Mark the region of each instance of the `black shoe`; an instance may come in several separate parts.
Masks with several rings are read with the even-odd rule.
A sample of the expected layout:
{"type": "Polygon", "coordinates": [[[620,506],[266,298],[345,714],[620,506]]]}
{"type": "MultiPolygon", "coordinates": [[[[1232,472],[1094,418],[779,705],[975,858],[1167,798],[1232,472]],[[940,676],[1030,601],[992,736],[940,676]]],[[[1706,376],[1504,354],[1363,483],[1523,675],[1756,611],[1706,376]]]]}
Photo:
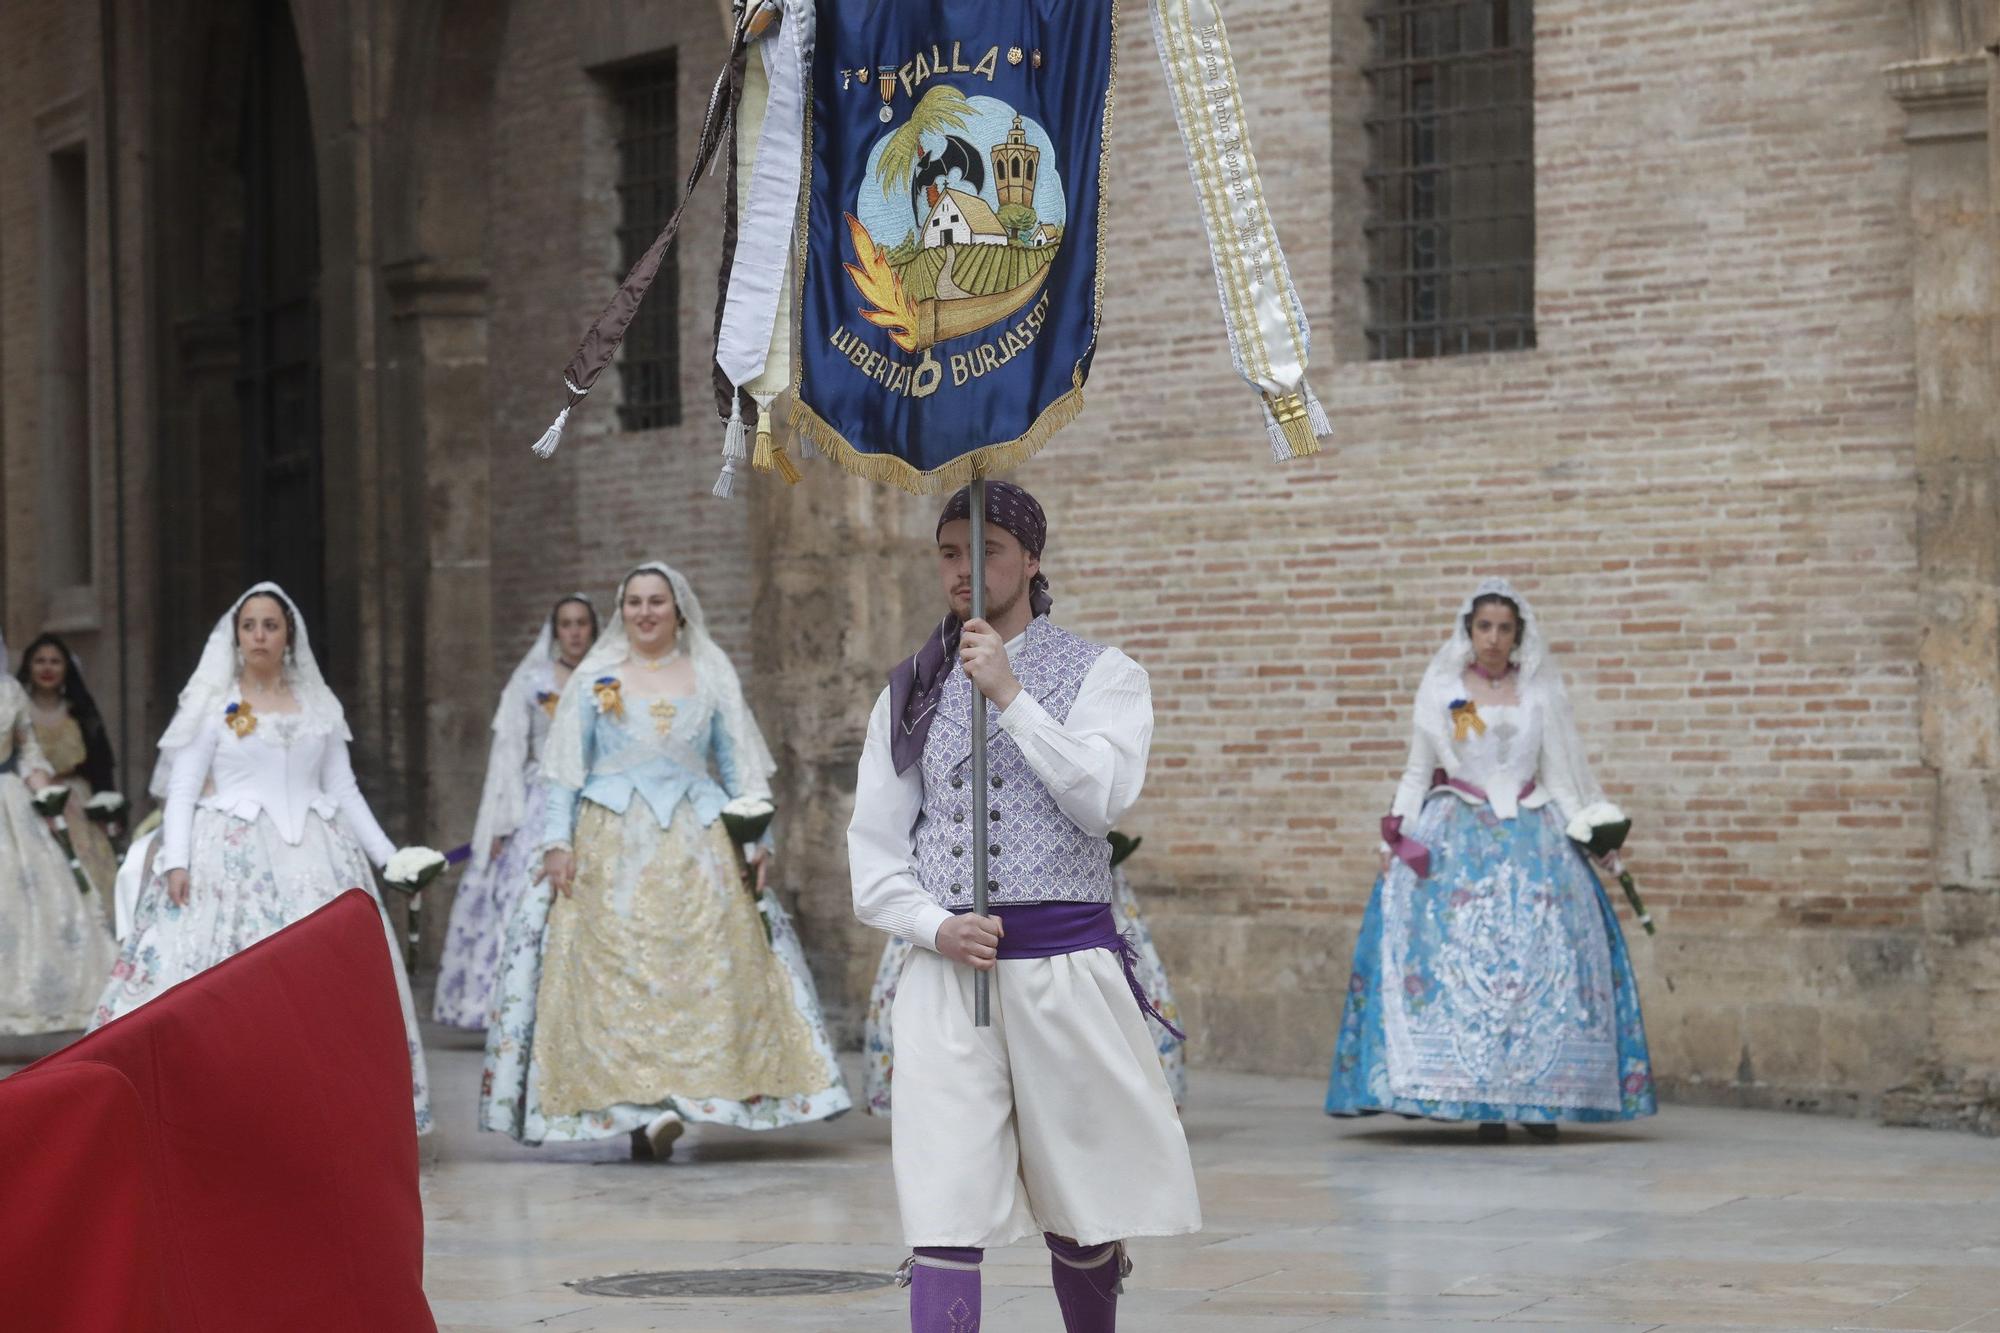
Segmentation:
{"type": "Polygon", "coordinates": [[[1554,1123],[1525,1123],[1523,1128],[1531,1139],[1547,1142],[1557,1141],[1559,1134],[1559,1126],[1554,1123]]]}
{"type": "Polygon", "coordinates": [[[1508,1132],[1506,1124],[1498,1122],[1485,1122],[1478,1125],[1478,1141],[1482,1143],[1503,1143],[1507,1141],[1508,1132]]]}
{"type": "Polygon", "coordinates": [[[656,1160],[652,1144],[644,1128],[642,1127],[631,1131],[631,1156],[634,1161],[652,1161],[656,1160]]]}

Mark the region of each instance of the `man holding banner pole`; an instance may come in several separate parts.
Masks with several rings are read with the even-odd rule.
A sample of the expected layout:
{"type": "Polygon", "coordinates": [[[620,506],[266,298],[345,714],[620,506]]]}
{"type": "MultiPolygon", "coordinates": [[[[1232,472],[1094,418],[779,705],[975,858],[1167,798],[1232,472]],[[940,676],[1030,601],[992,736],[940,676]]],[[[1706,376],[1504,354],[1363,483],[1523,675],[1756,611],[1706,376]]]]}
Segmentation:
{"type": "Polygon", "coordinates": [[[1107,833],[1140,795],[1153,726],[1148,678],[1128,656],[1055,627],[1041,559],[1048,530],[1041,506],[1016,484],[984,482],[984,543],[974,547],[971,486],[954,493],[937,522],[938,568],[949,611],[924,647],[896,668],[874,708],[859,768],[849,847],[857,917],[917,944],[897,987],[897,1057],[892,1153],[909,1260],[912,1333],[977,1329],[983,1250],[1043,1232],[1065,1328],[1072,1333],[1111,1333],[1127,1261],[1126,1239],[1197,1231],[1200,1221],[1191,1157],[1144,1018],[1151,1005],[1130,976],[1130,947],[1114,926],[1107,833]],[[980,817],[985,818],[988,906],[980,911],[972,856],[980,817]],[[992,978],[990,1026],[979,1025],[974,993],[976,977],[992,978]],[[978,715],[990,749],[984,782],[971,771],[978,715]],[[974,550],[984,552],[984,616],[974,615],[974,550]]]}

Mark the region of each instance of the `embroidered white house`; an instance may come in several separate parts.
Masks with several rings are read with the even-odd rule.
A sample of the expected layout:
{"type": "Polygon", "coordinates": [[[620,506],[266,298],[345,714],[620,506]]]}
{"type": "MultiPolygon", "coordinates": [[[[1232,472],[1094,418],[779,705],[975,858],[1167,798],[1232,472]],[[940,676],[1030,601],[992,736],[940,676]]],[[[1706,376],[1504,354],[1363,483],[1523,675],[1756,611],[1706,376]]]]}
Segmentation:
{"type": "Polygon", "coordinates": [[[950,244],[974,244],[999,245],[1007,243],[1006,231],[994,211],[981,197],[961,190],[948,188],[940,191],[925,224],[923,246],[927,249],[950,244]]]}

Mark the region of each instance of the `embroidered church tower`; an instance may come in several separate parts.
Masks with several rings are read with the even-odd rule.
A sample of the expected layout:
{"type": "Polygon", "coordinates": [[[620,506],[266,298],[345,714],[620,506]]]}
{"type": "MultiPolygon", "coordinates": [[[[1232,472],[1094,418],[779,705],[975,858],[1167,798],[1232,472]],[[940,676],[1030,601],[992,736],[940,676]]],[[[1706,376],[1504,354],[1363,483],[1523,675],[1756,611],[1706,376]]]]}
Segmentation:
{"type": "Polygon", "coordinates": [[[1040,150],[1027,142],[1021,119],[1017,114],[1005,143],[995,145],[992,149],[996,190],[999,206],[1004,208],[1011,204],[1032,208],[1040,150]]]}

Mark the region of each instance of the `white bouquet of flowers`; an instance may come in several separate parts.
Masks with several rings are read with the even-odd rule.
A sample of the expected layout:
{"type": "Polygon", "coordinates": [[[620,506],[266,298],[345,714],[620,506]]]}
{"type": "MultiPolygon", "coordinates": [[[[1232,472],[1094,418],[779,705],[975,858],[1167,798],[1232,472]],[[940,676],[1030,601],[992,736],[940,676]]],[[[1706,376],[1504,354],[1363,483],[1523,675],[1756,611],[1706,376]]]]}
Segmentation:
{"type": "Polygon", "coordinates": [[[57,818],[62,817],[66,807],[70,788],[64,783],[50,783],[33,794],[31,799],[37,813],[46,818],[57,818]]]}
{"type": "Polygon", "coordinates": [[[442,873],[447,863],[445,856],[437,850],[421,846],[412,846],[399,849],[389,858],[383,877],[392,885],[406,892],[418,892],[442,873]]]}
{"type": "Polygon", "coordinates": [[[392,887],[408,895],[407,916],[407,949],[406,966],[413,971],[416,965],[421,932],[422,890],[444,872],[449,861],[443,853],[425,846],[411,846],[399,849],[390,858],[384,870],[384,879],[392,887]]]}
{"type": "Polygon", "coordinates": [[[721,816],[733,842],[746,850],[760,839],[768,829],[775,815],[775,806],[769,799],[745,796],[733,799],[722,808],[721,816]]]}
{"type": "Polygon", "coordinates": [[[66,784],[52,783],[33,794],[32,801],[37,813],[51,822],[52,830],[65,857],[80,892],[88,894],[93,887],[74,849],[66,818],[66,811],[70,790],[66,784]]]}
{"type": "MultiPolygon", "coordinates": [[[[751,861],[757,850],[755,843],[764,836],[775,816],[775,805],[767,798],[740,796],[727,803],[721,811],[721,818],[739,858],[739,867],[745,889],[755,899],[759,899],[756,874],[752,867],[751,861]]],[[[772,938],[773,928],[760,899],[758,907],[768,941],[772,938]]]]}
{"type": "Polygon", "coordinates": [[[129,807],[129,803],[122,793],[111,790],[94,793],[84,806],[87,817],[97,823],[112,823],[122,819],[129,807]]]}
{"type": "MultiPolygon", "coordinates": [[[[1620,808],[1607,801],[1590,804],[1578,813],[1566,827],[1566,835],[1600,861],[1617,853],[1624,845],[1631,831],[1632,821],[1620,808]]],[[[1617,876],[1638,922],[1649,936],[1657,932],[1637,890],[1632,875],[1621,867],[1617,876]]]]}

